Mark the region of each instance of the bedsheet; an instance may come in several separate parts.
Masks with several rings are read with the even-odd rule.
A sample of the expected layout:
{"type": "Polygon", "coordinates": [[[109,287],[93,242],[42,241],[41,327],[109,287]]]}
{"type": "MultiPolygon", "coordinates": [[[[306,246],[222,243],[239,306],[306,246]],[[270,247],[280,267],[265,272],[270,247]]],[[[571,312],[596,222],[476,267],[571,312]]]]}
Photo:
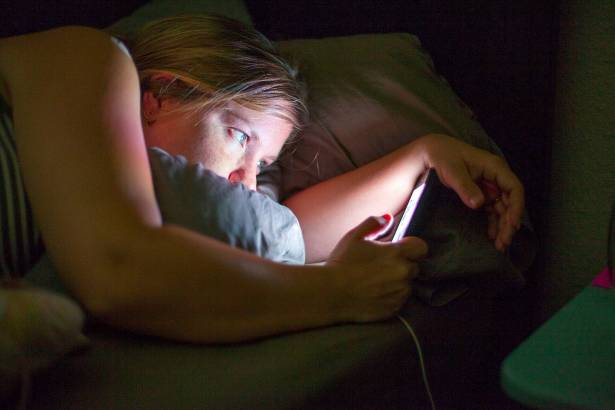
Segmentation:
{"type": "MultiPolygon", "coordinates": [[[[35,376],[30,409],[132,409],[137,408],[160,409],[224,409],[367,408],[428,408],[428,403],[420,373],[416,350],[411,338],[399,321],[393,319],[375,324],[335,326],[268,338],[255,342],[223,346],[187,345],[118,332],[99,325],[91,325],[86,332],[93,342],[89,349],[67,358],[54,367],[35,376]]],[[[429,375],[435,376],[430,381],[436,404],[440,406],[462,403],[467,395],[483,383],[477,380],[485,374],[480,370],[485,364],[485,341],[490,335],[486,330],[491,320],[492,300],[467,295],[442,308],[429,307],[412,298],[401,314],[410,322],[421,341],[429,375]]]]}

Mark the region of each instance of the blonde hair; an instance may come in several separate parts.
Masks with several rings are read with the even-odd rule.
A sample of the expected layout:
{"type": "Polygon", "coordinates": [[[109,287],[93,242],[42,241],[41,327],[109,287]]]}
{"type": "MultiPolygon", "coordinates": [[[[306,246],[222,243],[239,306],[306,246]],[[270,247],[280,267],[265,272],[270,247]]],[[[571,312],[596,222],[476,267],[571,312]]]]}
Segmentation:
{"type": "Polygon", "coordinates": [[[223,106],[232,101],[251,109],[275,115],[290,122],[297,131],[307,115],[303,83],[299,79],[297,70],[281,57],[272,43],[258,31],[238,21],[215,15],[187,15],[161,19],[147,24],[127,42],[138,70],[143,91],[152,91],[159,97],[171,97],[181,101],[180,110],[195,113],[206,112],[223,106]],[[153,79],[153,74],[170,73],[175,77],[173,81],[153,79]]]}

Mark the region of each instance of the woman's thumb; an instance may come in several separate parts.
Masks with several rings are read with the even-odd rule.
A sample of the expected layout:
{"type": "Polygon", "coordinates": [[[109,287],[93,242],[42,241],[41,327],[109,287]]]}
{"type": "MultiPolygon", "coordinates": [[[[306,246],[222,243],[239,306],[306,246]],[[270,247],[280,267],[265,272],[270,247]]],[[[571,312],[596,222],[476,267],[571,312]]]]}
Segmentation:
{"type": "Polygon", "coordinates": [[[392,225],[393,217],[389,214],[385,214],[381,216],[372,216],[368,218],[355,228],[353,234],[354,237],[369,240],[374,240],[383,235],[389,230],[392,225]]]}

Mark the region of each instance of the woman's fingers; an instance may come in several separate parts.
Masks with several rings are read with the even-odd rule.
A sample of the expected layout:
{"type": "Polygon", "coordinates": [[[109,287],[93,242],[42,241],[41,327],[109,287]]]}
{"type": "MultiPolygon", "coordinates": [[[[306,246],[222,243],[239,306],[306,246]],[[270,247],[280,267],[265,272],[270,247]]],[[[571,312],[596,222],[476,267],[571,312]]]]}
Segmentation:
{"type": "Polygon", "coordinates": [[[509,196],[507,200],[509,204],[508,207],[508,221],[516,230],[520,229],[523,215],[524,209],[525,198],[524,189],[521,183],[519,182],[518,187],[514,191],[510,192],[509,196]]]}
{"type": "Polygon", "coordinates": [[[502,194],[501,196],[494,199],[485,207],[487,213],[488,223],[488,237],[493,240],[497,249],[501,251],[505,250],[511,243],[514,235],[518,229],[518,224],[510,223],[510,202],[507,198],[507,194],[502,194]]]}
{"type": "Polygon", "coordinates": [[[491,205],[502,199],[502,192],[497,184],[491,181],[483,179],[479,182],[486,199],[486,204],[491,205]]]}
{"type": "Polygon", "coordinates": [[[483,193],[474,180],[466,164],[461,161],[450,160],[449,162],[444,162],[441,166],[437,166],[435,169],[442,184],[456,192],[464,204],[470,208],[475,209],[483,205],[485,198],[483,193]]]}
{"type": "Polygon", "coordinates": [[[396,243],[372,241],[368,238],[384,233],[389,227],[392,219],[375,217],[370,217],[352,230],[342,239],[327,261],[327,265],[333,268],[338,280],[334,281],[340,288],[340,294],[345,296],[339,300],[338,310],[341,320],[347,320],[361,322],[385,319],[395,314],[405,303],[411,291],[411,282],[419,273],[418,261],[426,256],[428,250],[426,242],[416,237],[407,237],[396,243]]]}
{"type": "Polygon", "coordinates": [[[392,245],[399,247],[402,257],[407,260],[412,261],[419,261],[423,259],[427,256],[428,252],[428,246],[426,242],[418,237],[411,236],[403,238],[398,242],[392,245]]]}
{"type": "Polygon", "coordinates": [[[350,232],[352,236],[359,239],[374,240],[383,235],[389,230],[393,222],[393,217],[389,214],[385,214],[381,216],[373,216],[366,219],[359,225],[352,230],[350,232]]]}
{"type": "Polygon", "coordinates": [[[494,155],[485,153],[489,156],[483,163],[483,167],[481,172],[483,180],[482,184],[485,188],[486,195],[495,195],[494,202],[497,198],[506,209],[506,213],[501,213],[506,218],[508,223],[517,229],[520,227],[520,222],[523,214],[525,199],[523,186],[520,181],[510,168],[504,159],[494,155]]]}
{"type": "Polygon", "coordinates": [[[495,241],[497,237],[499,229],[499,219],[497,215],[491,206],[487,209],[488,227],[488,236],[490,240],[495,241]]]}
{"type": "Polygon", "coordinates": [[[469,207],[475,209],[484,205],[487,212],[488,224],[488,237],[493,240],[497,249],[503,251],[511,242],[515,232],[519,229],[524,203],[523,188],[511,171],[502,165],[497,165],[501,168],[489,172],[498,175],[506,175],[492,181],[479,178],[477,184],[471,177],[471,173],[466,169],[450,167],[448,172],[442,172],[447,180],[441,181],[455,191],[463,202],[469,207]]]}
{"type": "Polygon", "coordinates": [[[388,314],[393,314],[401,309],[406,302],[408,298],[412,292],[411,286],[407,286],[402,289],[383,295],[385,299],[384,304],[388,309],[390,313],[388,314]]]}
{"type": "MultiPolygon", "coordinates": [[[[467,178],[477,182],[483,195],[485,205],[492,205],[500,220],[498,224],[499,230],[499,237],[503,242],[510,243],[510,238],[519,227],[523,213],[525,200],[523,187],[520,181],[510,168],[504,159],[488,152],[467,145],[461,154],[466,168],[465,172],[457,170],[458,178],[467,181],[458,186],[468,185],[467,178]],[[502,219],[509,225],[508,227],[500,223],[502,219]]],[[[466,194],[473,192],[466,188],[466,194]]]]}

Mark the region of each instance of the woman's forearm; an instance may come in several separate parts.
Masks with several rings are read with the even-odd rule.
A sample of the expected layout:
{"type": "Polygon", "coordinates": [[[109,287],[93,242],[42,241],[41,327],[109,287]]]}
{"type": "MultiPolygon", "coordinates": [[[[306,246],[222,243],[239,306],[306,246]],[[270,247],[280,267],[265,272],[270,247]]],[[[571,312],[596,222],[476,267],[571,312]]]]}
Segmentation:
{"type": "Polygon", "coordinates": [[[385,156],[359,168],[313,186],[287,199],[285,203],[298,217],[305,237],[307,262],[316,262],[325,260],[340,238],[351,228],[370,215],[381,215],[385,213],[396,214],[403,208],[418,177],[425,169],[420,139],[412,143],[402,147],[385,156]]]}
{"type": "Polygon", "coordinates": [[[328,325],[339,321],[334,306],[335,283],[328,267],[318,266],[297,266],[277,264],[176,226],[149,229],[138,238],[127,238],[116,248],[121,254],[96,267],[106,271],[90,276],[93,280],[81,286],[82,302],[98,318],[111,325],[142,333],[183,341],[218,343],[242,341],[285,332],[328,325]]]}

